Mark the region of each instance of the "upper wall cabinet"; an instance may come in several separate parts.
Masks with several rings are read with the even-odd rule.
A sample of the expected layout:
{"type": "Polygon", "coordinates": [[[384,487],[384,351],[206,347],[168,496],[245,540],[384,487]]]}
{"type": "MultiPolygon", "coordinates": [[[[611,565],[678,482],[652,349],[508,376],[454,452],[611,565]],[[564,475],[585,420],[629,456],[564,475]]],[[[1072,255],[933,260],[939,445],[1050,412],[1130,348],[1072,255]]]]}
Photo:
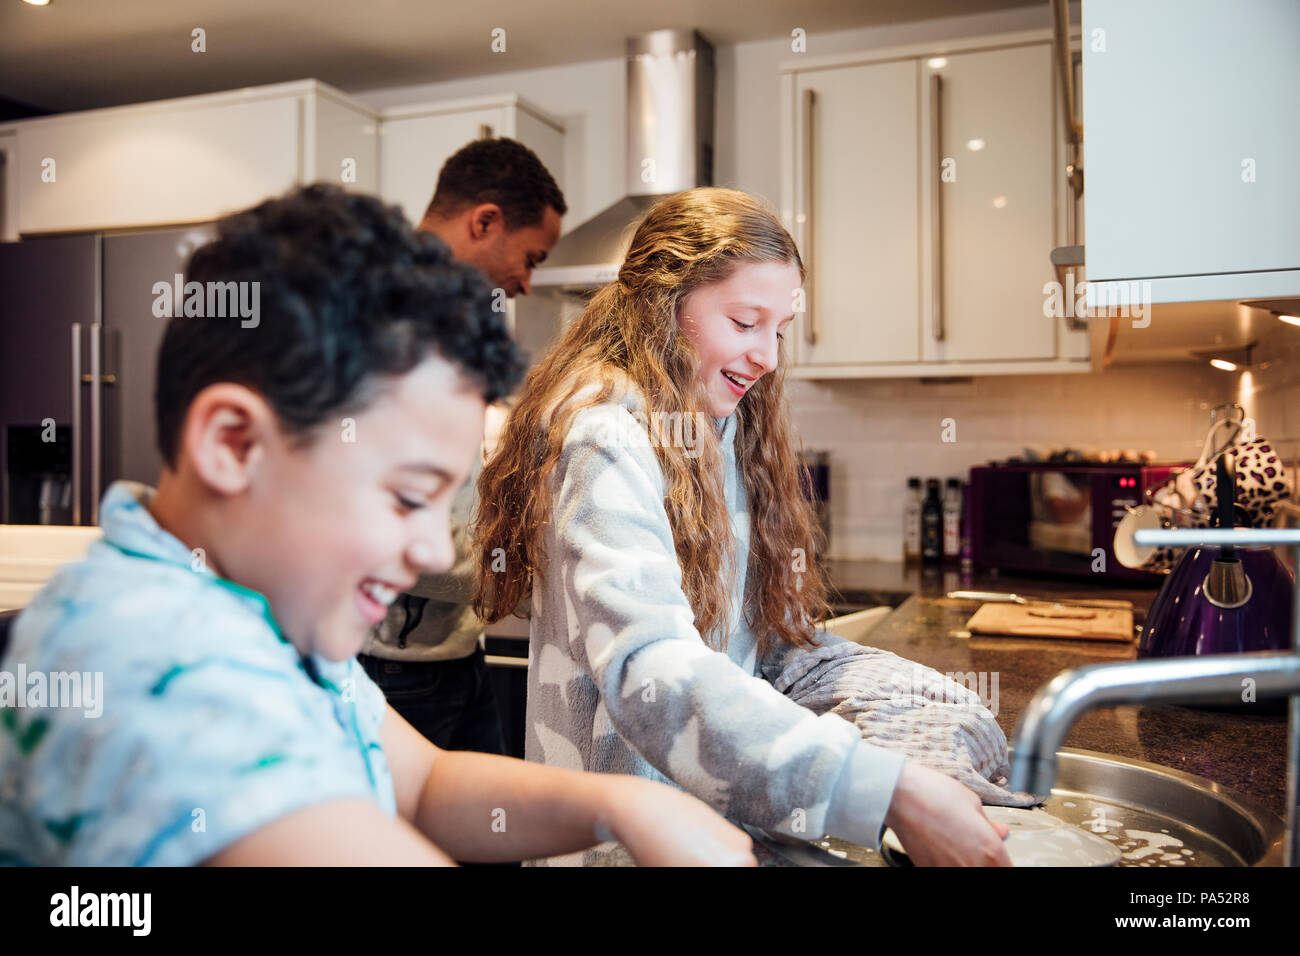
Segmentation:
{"type": "Polygon", "coordinates": [[[794,322],[794,376],[815,378],[1036,373],[1089,370],[1087,333],[1068,330],[1063,318],[1045,317],[1045,284],[1056,279],[1049,255],[1064,235],[1063,139],[1057,109],[1049,33],[1036,32],[922,48],[797,61],[783,66],[783,213],[809,269],[804,310],[794,322]]]}
{"type": "Polygon", "coordinates": [[[432,197],[442,165],[454,152],[475,139],[502,136],[517,139],[535,153],[563,188],[564,127],[561,121],[515,95],[387,108],[382,112],[380,193],[386,201],[399,204],[412,223],[420,221],[432,197]]]}
{"type": "Polygon", "coordinates": [[[1300,147],[1300,6],[1295,0],[1246,0],[1228,5],[1218,0],[1085,0],[1083,11],[1084,136],[1087,149],[1085,200],[1088,226],[1086,255],[1090,294],[1104,290],[1104,281],[1148,280],[1152,302],[1248,299],[1300,296],[1300,178],[1295,174],[1300,147]]]}
{"type": "Polygon", "coordinates": [[[30,234],[148,226],[210,220],[282,192],[296,184],[324,180],[371,193],[379,184],[377,117],[368,107],[321,83],[309,80],[230,92],[39,118],[9,124],[2,132],[11,132],[16,140],[7,186],[16,193],[18,232],[30,234]]]}

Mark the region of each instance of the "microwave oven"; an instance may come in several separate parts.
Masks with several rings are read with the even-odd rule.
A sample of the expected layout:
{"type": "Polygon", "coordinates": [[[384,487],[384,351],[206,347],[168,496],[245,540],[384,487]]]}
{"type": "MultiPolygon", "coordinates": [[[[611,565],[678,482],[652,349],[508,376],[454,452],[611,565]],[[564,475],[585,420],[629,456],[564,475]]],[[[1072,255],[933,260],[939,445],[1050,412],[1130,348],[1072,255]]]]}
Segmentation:
{"type": "Polygon", "coordinates": [[[1061,462],[1013,463],[971,468],[969,528],[973,561],[978,567],[1003,571],[1154,583],[1162,578],[1158,574],[1127,568],[1115,558],[1113,547],[1115,530],[1130,508],[1145,503],[1145,490],[1157,488],[1173,474],[1189,466],[1185,463],[1162,464],[1061,462]]]}

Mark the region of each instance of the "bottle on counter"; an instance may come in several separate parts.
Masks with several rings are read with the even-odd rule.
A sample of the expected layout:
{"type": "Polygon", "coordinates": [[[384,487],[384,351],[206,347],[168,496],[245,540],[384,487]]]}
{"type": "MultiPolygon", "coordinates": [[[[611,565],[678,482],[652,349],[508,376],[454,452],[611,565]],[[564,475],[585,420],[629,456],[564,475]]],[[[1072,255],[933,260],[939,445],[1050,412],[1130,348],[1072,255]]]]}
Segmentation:
{"type": "Polygon", "coordinates": [[[969,588],[969,578],[974,566],[971,521],[971,505],[972,485],[968,482],[963,485],[962,491],[961,538],[960,566],[963,573],[963,588],[969,588]]]}
{"type": "Polygon", "coordinates": [[[960,562],[961,543],[962,492],[960,479],[955,477],[947,478],[942,508],[943,519],[942,532],[943,564],[954,567],[960,562]]]}
{"type": "Polygon", "coordinates": [[[943,507],[940,495],[940,483],[938,478],[929,478],[926,483],[926,496],[922,506],[921,517],[921,542],[923,563],[929,565],[937,565],[942,562],[943,552],[943,507]]]}
{"type": "Polygon", "coordinates": [[[920,477],[909,477],[907,483],[907,489],[903,509],[903,541],[904,563],[908,565],[918,564],[921,560],[921,533],[922,486],[920,477]]]}

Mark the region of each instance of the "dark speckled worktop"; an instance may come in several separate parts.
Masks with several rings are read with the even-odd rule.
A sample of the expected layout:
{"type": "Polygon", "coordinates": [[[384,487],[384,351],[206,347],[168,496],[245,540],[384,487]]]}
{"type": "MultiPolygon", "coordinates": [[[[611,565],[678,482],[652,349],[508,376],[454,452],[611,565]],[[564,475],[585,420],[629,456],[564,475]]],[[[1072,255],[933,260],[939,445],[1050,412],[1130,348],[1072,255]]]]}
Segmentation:
{"type": "MultiPolygon", "coordinates": [[[[1055,638],[959,637],[979,603],[947,600],[946,591],[960,589],[1008,591],[1028,596],[1129,599],[1135,604],[1135,620],[1140,624],[1157,591],[1155,587],[1098,584],[1087,581],[906,568],[900,563],[830,559],[825,565],[831,581],[845,604],[897,603],[887,595],[907,592],[911,595],[866,637],[864,642],[944,672],[985,672],[998,675],[997,719],[1010,741],[1019,714],[1039,688],[1062,670],[1087,664],[1136,659],[1136,640],[1132,644],[1055,638]]],[[[1285,717],[1210,711],[1164,704],[1090,710],[1074,725],[1064,745],[1155,763],[1201,776],[1255,798],[1284,818],[1286,726],[1285,717]]]]}

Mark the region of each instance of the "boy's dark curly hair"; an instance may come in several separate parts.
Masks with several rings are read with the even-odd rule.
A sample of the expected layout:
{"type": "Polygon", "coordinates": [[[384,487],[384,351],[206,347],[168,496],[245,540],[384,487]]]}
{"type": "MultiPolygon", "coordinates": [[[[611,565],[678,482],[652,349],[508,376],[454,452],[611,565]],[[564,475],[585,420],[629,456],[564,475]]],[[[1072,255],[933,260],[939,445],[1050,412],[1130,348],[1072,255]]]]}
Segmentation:
{"type": "Polygon", "coordinates": [[[553,207],[561,217],[569,211],[562,192],[551,174],[531,149],[516,140],[502,137],[475,140],[463,147],[445,161],[438,178],[435,192],[424,217],[451,218],[470,205],[493,203],[501,208],[506,230],[529,228],[540,225],[546,206],[553,207]]]}
{"type": "Polygon", "coordinates": [[[255,390],[267,399],[290,434],[307,442],[315,428],[345,411],[360,411],[376,397],[386,377],[408,373],[434,352],[457,366],[490,403],[510,393],[522,378],[523,362],[501,312],[494,311],[491,290],[477,269],[454,260],[447,246],[434,235],[414,231],[398,210],[368,196],[348,193],[333,185],[315,183],[220,220],[217,238],[196,250],[186,266],[187,282],[259,282],[257,322],[242,322],[240,318],[184,317],[177,302],[159,351],[155,389],[159,449],[168,467],[176,467],[181,428],[190,403],[203,388],[218,382],[234,382],[255,390]]]}

